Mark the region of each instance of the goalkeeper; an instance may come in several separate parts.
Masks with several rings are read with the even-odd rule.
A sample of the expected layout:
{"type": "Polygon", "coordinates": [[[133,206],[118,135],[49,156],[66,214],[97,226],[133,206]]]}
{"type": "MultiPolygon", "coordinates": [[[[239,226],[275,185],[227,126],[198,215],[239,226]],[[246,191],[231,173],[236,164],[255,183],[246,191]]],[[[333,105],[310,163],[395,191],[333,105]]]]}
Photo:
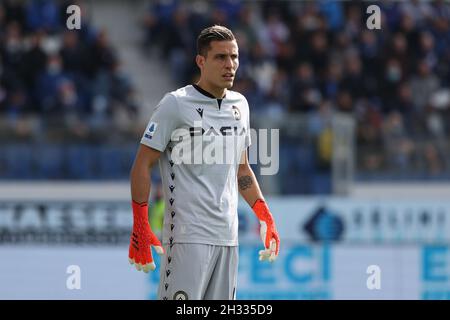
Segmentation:
{"type": "Polygon", "coordinates": [[[235,299],[238,265],[238,219],[237,210],[238,191],[252,208],[261,223],[261,236],[265,247],[260,252],[260,260],[274,261],[278,255],[280,243],[274,220],[261,192],[257,181],[248,161],[247,150],[250,144],[249,106],[244,96],[237,92],[229,90],[232,86],[239,65],[238,48],[233,32],[222,26],[213,26],[203,30],[198,37],[196,63],[200,70],[199,82],[166,94],[156,107],[144,133],[130,174],[133,215],[134,220],[129,249],[129,260],[137,269],[147,272],[155,269],[151,246],[158,254],[162,254],[158,298],[164,300],[197,299],[217,299],[228,300],[235,299]],[[151,186],[150,171],[159,159],[165,203],[162,243],[158,240],[148,223],[148,199],[151,186]],[[231,161],[216,163],[195,161],[195,156],[209,144],[213,144],[216,153],[232,153],[231,161]],[[180,161],[178,150],[189,145],[194,155],[194,161],[180,161]]]}

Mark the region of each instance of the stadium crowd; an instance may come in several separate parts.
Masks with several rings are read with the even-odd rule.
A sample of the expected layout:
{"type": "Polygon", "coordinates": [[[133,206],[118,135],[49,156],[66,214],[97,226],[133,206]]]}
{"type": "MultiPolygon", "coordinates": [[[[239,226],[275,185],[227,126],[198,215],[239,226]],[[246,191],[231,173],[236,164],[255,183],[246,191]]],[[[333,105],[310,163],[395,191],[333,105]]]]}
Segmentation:
{"type": "MultiPolygon", "coordinates": [[[[282,133],[297,131],[281,130],[280,179],[283,193],[310,193],[330,191],[330,171],[333,139],[332,120],[337,112],[349,115],[356,121],[356,143],[357,177],[372,178],[394,177],[448,179],[450,175],[450,5],[443,0],[421,1],[391,1],[375,2],[381,9],[381,30],[369,30],[365,24],[369,15],[365,10],[372,2],[338,1],[245,1],[223,0],[204,1],[150,0],[141,21],[145,37],[143,42],[148,58],[164,60],[176,87],[194,82],[199,75],[194,60],[196,49],[196,36],[206,25],[223,24],[233,30],[239,44],[240,66],[234,89],[243,93],[251,105],[252,117],[266,119],[299,119],[300,134],[285,140],[282,133]],[[318,188],[308,188],[318,180],[318,188]],[[310,137],[305,145],[303,136],[310,137]]],[[[92,26],[88,17],[83,17],[81,30],[71,31],[66,28],[67,8],[73,1],[33,0],[2,0],[0,4],[0,139],[14,149],[13,141],[21,141],[97,143],[107,137],[114,142],[124,132],[133,151],[138,135],[130,125],[140,112],[131,78],[122,71],[120,59],[105,30],[98,30],[92,26]],[[62,128],[62,134],[55,128],[62,128]]],[[[8,173],[8,166],[17,165],[15,152],[0,152],[0,177],[24,172],[22,167],[8,173]]],[[[74,169],[74,174],[66,175],[60,167],[51,177],[73,178],[94,177],[98,170],[74,169]]],[[[114,177],[128,178],[128,166],[121,164],[123,172],[114,177]]],[[[109,155],[104,162],[111,165],[113,157],[109,155]]],[[[98,149],[94,148],[82,153],[88,155],[98,149]]],[[[113,152],[120,161],[128,162],[113,152]]],[[[84,161],[73,160],[76,166],[84,161]]]]}
{"type": "Polygon", "coordinates": [[[59,126],[69,130],[72,137],[87,138],[91,130],[110,127],[115,115],[121,110],[131,117],[138,111],[133,99],[134,90],[129,78],[121,69],[121,62],[114,47],[110,42],[106,30],[96,30],[89,22],[88,17],[82,16],[80,30],[69,30],[66,26],[67,14],[66,9],[74,1],[31,0],[27,1],[6,0],[0,2],[0,115],[3,119],[2,139],[13,139],[21,136],[25,139],[41,134],[45,134],[46,130],[59,126]],[[31,120],[30,115],[37,115],[40,121],[36,124],[31,120]]]}
{"type": "Polygon", "coordinates": [[[284,117],[294,114],[304,114],[311,134],[325,134],[332,113],[336,111],[351,114],[357,121],[357,135],[358,167],[363,171],[391,170],[396,173],[404,171],[408,175],[418,172],[437,177],[449,169],[450,93],[448,88],[450,76],[450,5],[441,0],[433,1],[391,1],[375,2],[381,9],[381,30],[371,30],[365,25],[369,15],[365,10],[372,2],[336,1],[218,1],[207,2],[159,1],[151,3],[143,21],[147,46],[159,46],[159,56],[167,61],[175,81],[180,85],[192,82],[198,75],[194,62],[195,50],[195,36],[205,25],[220,24],[230,27],[236,35],[240,51],[240,64],[235,89],[242,92],[248,99],[254,114],[284,117]]]}

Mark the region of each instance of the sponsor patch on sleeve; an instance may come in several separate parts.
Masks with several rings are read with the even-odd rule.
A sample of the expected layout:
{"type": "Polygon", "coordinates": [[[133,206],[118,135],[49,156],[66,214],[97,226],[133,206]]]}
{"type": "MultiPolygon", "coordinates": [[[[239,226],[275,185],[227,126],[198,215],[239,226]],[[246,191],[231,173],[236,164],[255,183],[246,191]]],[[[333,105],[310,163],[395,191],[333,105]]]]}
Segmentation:
{"type": "Polygon", "coordinates": [[[158,125],[156,122],[150,122],[144,134],[144,137],[148,139],[152,139],[153,136],[155,132],[158,125]]]}

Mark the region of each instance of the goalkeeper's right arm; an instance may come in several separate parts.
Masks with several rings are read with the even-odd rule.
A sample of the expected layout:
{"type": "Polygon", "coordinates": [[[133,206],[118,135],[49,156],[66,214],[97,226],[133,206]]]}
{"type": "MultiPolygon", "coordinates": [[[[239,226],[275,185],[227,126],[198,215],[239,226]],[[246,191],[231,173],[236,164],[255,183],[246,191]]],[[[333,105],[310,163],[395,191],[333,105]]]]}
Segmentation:
{"type": "Polygon", "coordinates": [[[131,195],[132,199],[133,219],[133,228],[130,239],[129,254],[129,260],[131,264],[135,264],[137,270],[147,272],[156,268],[152,258],[151,246],[153,246],[158,254],[163,254],[164,252],[162,245],[152,231],[148,219],[148,201],[151,185],[150,173],[153,166],[160,157],[161,152],[141,144],[137,153],[130,175],[131,195]]]}

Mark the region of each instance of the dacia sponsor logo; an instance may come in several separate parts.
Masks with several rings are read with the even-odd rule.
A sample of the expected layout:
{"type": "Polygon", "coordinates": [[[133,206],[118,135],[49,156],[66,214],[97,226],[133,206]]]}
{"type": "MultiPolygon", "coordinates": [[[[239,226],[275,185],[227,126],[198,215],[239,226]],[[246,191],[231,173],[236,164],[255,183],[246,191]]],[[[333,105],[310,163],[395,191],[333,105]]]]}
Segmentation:
{"type": "Polygon", "coordinates": [[[219,128],[210,127],[209,129],[205,130],[204,128],[200,127],[191,127],[189,128],[190,136],[197,136],[201,135],[208,136],[238,136],[245,135],[246,133],[246,128],[244,127],[240,128],[237,126],[223,126],[219,128]]]}

